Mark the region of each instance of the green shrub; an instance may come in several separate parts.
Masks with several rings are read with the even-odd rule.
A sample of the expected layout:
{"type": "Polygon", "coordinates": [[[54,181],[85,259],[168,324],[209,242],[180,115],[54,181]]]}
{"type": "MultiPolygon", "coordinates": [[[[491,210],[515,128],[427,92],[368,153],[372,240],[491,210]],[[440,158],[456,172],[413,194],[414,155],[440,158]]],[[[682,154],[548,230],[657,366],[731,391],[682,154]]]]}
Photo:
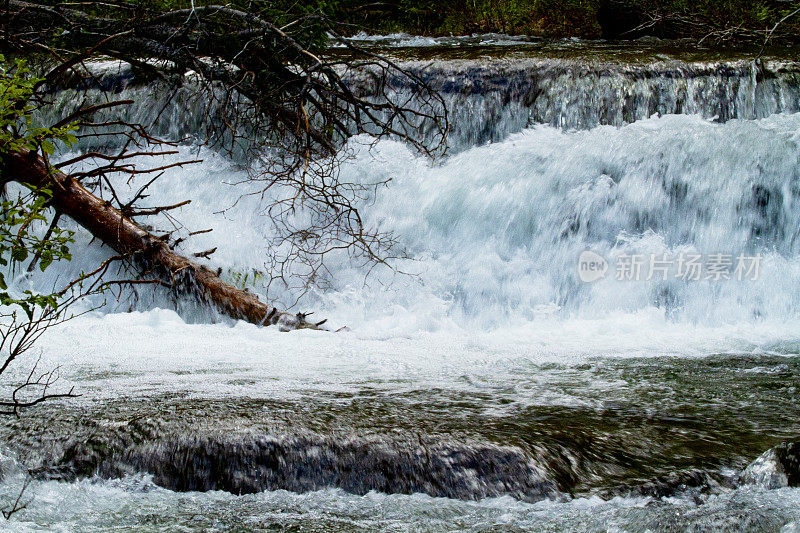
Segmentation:
{"type": "MultiPolygon", "coordinates": [[[[57,307],[58,301],[57,294],[43,295],[27,291],[16,297],[9,293],[3,270],[16,271],[17,266],[35,256],[42,271],[55,261],[71,259],[69,245],[73,242],[72,233],[56,227],[44,239],[34,231],[36,225],[46,220],[47,200],[51,192],[42,188],[19,194],[16,198],[2,197],[2,212],[0,216],[0,305],[20,307],[30,319],[36,307],[57,307]]],[[[0,55],[0,154],[23,150],[39,152],[46,157],[55,151],[57,143],[71,144],[75,142],[75,126],[69,125],[53,128],[42,128],[34,124],[32,117],[34,106],[32,100],[36,86],[41,80],[30,76],[23,60],[8,65],[0,55]]],[[[10,180],[0,174],[0,183],[10,180]]]]}

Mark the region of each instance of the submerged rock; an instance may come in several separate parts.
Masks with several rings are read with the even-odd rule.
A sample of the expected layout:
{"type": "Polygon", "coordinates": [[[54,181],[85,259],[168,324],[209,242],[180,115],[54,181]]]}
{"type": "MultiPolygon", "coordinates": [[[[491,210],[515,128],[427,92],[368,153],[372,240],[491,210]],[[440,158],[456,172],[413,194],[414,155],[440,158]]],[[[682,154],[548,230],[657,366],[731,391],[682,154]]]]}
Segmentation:
{"type": "Polygon", "coordinates": [[[640,484],[624,485],[600,492],[600,496],[606,499],[617,497],[627,497],[632,496],[657,498],[672,497],[680,495],[697,495],[718,493],[724,487],[729,485],[729,480],[718,472],[708,471],[696,468],[671,472],[640,484]]]}
{"type": "Polygon", "coordinates": [[[355,430],[346,426],[346,419],[335,418],[339,430],[327,427],[308,428],[317,418],[310,419],[294,405],[286,406],[290,423],[284,425],[274,415],[281,411],[280,405],[254,402],[232,409],[222,404],[178,400],[156,406],[154,402],[126,403],[120,412],[111,407],[78,413],[52,411],[52,416],[30,417],[12,421],[5,431],[10,447],[35,478],[68,481],[95,477],[111,479],[148,474],[156,485],[175,491],[198,491],[221,490],[236,494],[258,493],[267,490],[286,490],[298,493],[334,488],[361,495],[374,491],[390,494],[426,493],[430,496],[466,500],[505,496],[531,502],[563,496],[559,481],[567,476],[571,461],[556,451],[498,444],[467,434],[425,435],[420,432],[355,430]]]}
{"type": "Polygon", "coordinates": [[[173,436],[135,446],[101,462],[99,472],[104,477],[118,477],[126,474],[144,472],[151,474],[156,484],[177,491],[223,490],[236,494],[242,494],[281,489],[300,493],[334,487],[356,494],[365,494],[371,491],[407,494],[421,492],[433,496],[468,500],[507,495],[526,501],[535,501],[558,495],[556,484],[548,478],[547,473],[520,449],[481,443],[440,442],[428,444],[421,441],[417,444],[387,439],[334,439],[309,434],[304,436],[280,437],[245,435],[202,437],[173,436]]]}
{"type": "Polygon", "coordinates": [[[775,489],[787,487],[800,487],[800,441],[785,442],[767,451],[750,464],[739,476],[739,483],[757,485],[769,489],[775,489]]]}

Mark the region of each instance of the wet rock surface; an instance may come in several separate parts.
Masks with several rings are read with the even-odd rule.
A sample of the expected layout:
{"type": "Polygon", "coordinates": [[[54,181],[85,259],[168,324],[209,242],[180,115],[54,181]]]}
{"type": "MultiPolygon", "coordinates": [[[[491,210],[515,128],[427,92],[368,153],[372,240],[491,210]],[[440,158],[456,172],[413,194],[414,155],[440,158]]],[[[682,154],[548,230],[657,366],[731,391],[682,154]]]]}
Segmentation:
{"type": "MultiPolygon", "coordinates": [[[[509,430],[467,425],[447,428],[439,421],[420,422],[411,411],[380,414],[384,417],[405,416],[389,429],[328,405],[315,408],[288,403],[240,399],[227,402],[169,397],[154,399],[48,406],[34,415],[6,423],[0,430],[9,446],[36,478],[71,481],[89,477],[117,478],[132,474],[150,474],[157,485],[176,491],[220,490],[240,494],[282,489],[300,493],[327,488],[338,488],[357,495],[373,491],[391,494],[425,493],[432,496],[468,500],[507,495],[525,501],[593,494],[606,498],[634,495],[659,498],[679,494],[712,494],[732,484],[715,468],[678,469],[653,475],[656,471],[630,468],[636,454],[617,443],[602,444],[601,436],[578,435],[570,442],[557,433],[549,435],[540,427],[528,425],[529,439],[509,438],[509,430]]],[[[581,414],[561,412],[559,424],[585,424],[581,414]]],[[[628,443],[632,448],[654,445],[644,441],[628,443]]],[[[378,410],[392,409],[384,404],[378,410]]]]}
{"type": "Polygon", "coordinates": [[[504,495],[510,495],[524,501],[535,501],[557,494],[555,483],[547,479],[546,473],[519,449],[476,443],[439,442],[430,446],[399,441],[373,441],[361,439],[337,440],[309,435],[301,437],[278,438],[261,436],[203,437],[198,438],[174,437],[130,448],[112,461],[104,461],[99,468],[101,475],[113,477],[127,473],[148,472],[158,485],[175,490],[223,490],[236,494],[282,489],[294,492],[304,492],[334,487],[356,494],[365,494],[370,491],[398,494],[426,493],[432,496],[459,499],[475,499],[504,495]]]}
{"type": "MultiPolygon", "coordinates": [[[[791,396],[800,362],[785,358],[726,357],[698,360],[610,361],[601,365],[559,369],[559,375],[543,384],[547,391],[570,390],[590,372],[594,380],[616,379],[639,384],[637,388],[598,389],[575,406],[509,401],[503,394],[422,388],[394,392],[367,382],[348,392],[297,389],[295,398],[276,399],[247,397],[230,393],[213,399],[196,392],[153,393],[152,389],[125,397],[97,397],[111,385],[83,372],[83,398],[44,405],[18,419],[5,419],[0,422],[0,442],[37,478],[69,481],[94,477],[115,478],[148,473],[157,485],[178,491],[219,489],[236,494],[282,488],[299,494],[322,488],[338,488],[356,495],[372,491],[402,495],[417,492],[466,501],[507,494],[523,501],[591,496],[688,497],[724,493],[755,458],[780,442],[797,442],[797,403],[791,396]],[[703,389],[711,381],[717,389],[703,389]]],[[[775,448],[762,464],[785,464],[785,473],[797,472],[797,445],[789,444],[775,448]]],[[[216,380],[229,379],[229,374],[208,374],[216,380]]],[[[114,375],[107,379],[132,379],[130,375],[114,375]]]]}
{"type": "Polygon", "coordinates": [[[697,497],[703,495],[718,493],[722,490],[733,486],[732,479],[718,472],[699,469],[688,469],[673,472],[639,483],[633,483],[629,486],[616,487],[610,490],[601,491],[600,495],[607,499],[619,496],[635,496],[659,498],[691,495],[697,497]]]}
{"type": "Polygon", "coordinates": [[[421,436],[393,435],[359,437],[345,432],[334,436],[323,436],[304,429],[290,430],[277,424],[271,429],[254,427],[253,420],[231,419],[217,425],[210,419],[193,418],[187,413],[176,413],[158,418],[133,416],[124,421],[95,413],[71,420],[57,413],[37,422],[31,419],[16,422],[11,442],[35,476],[69,481],[92,476],[111,478],[140,473],[152,474],[155,484],[177,491],[223,490],[236,494],[282,489],[300,492],[336,487],[358,495],[372,491],[407,494],[419,492],[435,496],[463,499],[510,495],[522,500],[535,501],[558,494],[557,484],[548,478],[548,472],[518,448],[471,440],[433,439],[421,436]],[[75,429],[58,437],[54,428],[65,428],[73,423],[75,429]],[[189,427],[177,428],[186,422],[189,427]]]}
{"type": "Polygon", "coordinates": [[[800,441],[782,443],[767,451],[750,464],[739,476],[740,483],[758,485],[768,489],[775,489],[787,487],[800,487],[800,441]]]}

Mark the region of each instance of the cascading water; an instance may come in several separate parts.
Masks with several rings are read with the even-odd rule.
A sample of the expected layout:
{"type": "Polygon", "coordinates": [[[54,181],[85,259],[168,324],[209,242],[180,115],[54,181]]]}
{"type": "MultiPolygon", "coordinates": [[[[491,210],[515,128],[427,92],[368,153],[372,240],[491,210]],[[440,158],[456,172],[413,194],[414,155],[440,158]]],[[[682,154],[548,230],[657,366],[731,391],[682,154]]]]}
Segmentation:
{"type": "Polygon", "coordinates": [[[601,125],[620,126],[657,115],[676,114],[696,115],[722,122],[732,119],[759,119],[773,114],[800,111],[800,72],[794,63],[739,61],[716,63],[655,62],[644,65],[629,65],[614,63],[588,65],[584,62],[567,60],[522,59],[510,62],[488,63],[465,60],[447,62],[442,67],[419,63],[419,76],[443,94],[451,111],[451,147],[456,150],[468,149],[474,146],[503,140],[511,133],[536,124],[546,124],[567,130],[588,129],[601,125]]]}
{"type": "MultiPolygon", "coordinates": [[[[341,177],[357,184],[391,180],[359,206],[368,224],[393,233],[406,257],[370,272],[343,253],[329,257],[326,287],[304,295],[301,305],[353,330],[336,336],[310,332],[285,335],[243,324],[187,324],[209,320],[189,302],[177,302],[178,314],[150,308],[177,303],[145,292],[55,332],[43,355],[101,404],[81,404],[82,413],[52,411],[47,430],[19,422],[9,442],[37,475],[63,480],[39,483],[39,503],[25,516],[34,524],[49,520],[66,508],[66,523],[80,522],[74,498],[114,515],[94,526],[139,524],[154,512],[172,525],[186,520],[198,527],[230,527],[232,507],[255,527],[273,525],[392,529],[410,516],[423,530],[542,525],[553,529],[726,527],[743,507],[773,510],[752,513],[751,529],[798,528],[800,492],[744,481],[735,474],[767,448],[800,432],[796,382],[800,368],[800,67],[787,61],[687,63],[671,60],[638,64],[529,59],[457,60],[430,66],[408,63],[444,95],[453,129],[448,156],[432,163],[397,141],[354,138],[341,177]],[[167,489],[257,493],[238,497],[219,492],[185,496],[167,489]],[[701,258],[698,277],[684,275],[689,257],[701,258]],[[579,271],[586,252],[601,270],[579,271]],[[642,259],[638,276],[626,267],[633,258],[642,259]],[[71,440],[57,436],[72,423],[76,428],[71,440]],[[95,474],[118,481],[74,481],[95,474]],[[191,509],[170,519],[169,509],[191,509]],[[757,269],[736,270],[742,260],[757,269]]],[[[162,204],[193,200],[176,215],[187,231],[215,228],[182,244],[185,253],[218,247],[209,264],[258,292],[272,229],[253,184],[238,184],[241,167],[224,156],[188,143],[163,162],[202,158],[202,165],[167,171],[149,191],[162,204]]],[[[206,118],[185,94],[166,107],[154,87],[130,87],[123,91],[137,101],[126,116],[176,140],[191,135],[206,118]]],[[[94,243],[62,270],[20,278],[16,282],[42,288],[91,266],[109,253],[94,243]]],[[[127,78],[109,70],[107,88],[122,89],[127,78]]],[[[270,296],[292,303],[299,294],[273,288],[270,296]]],[[[394,79],[398,99],[413,90],[394,79]]],[[[132,195],[141,182],[117,184],[132,195]]],[[[350,81],[368,95],[367,79],[350,81]]],[[[80,232],[76,250],[90,240],[80,232]]]]}
{"type": "MultiPolygon", "coordinates": [[[[360,298],[365,318],[393,307],[438,309],[437,323],[451,319],[492,327],[515,319],[532,320],[543,311],[590,317],[655,308],[675,319],[711,323],[746,321],[754,317],[795,318],[800,296],[795,283],[800,271],[797,253],[800,248],[800,139],[798,135],[800,100],[800,71],[785,65],[756,66],[751,64],[598,67],[523,62],[504,66],[459,63],[423,73],[446,96],[451,116],[453,155],[433,164],[390,140],[371,147],[368,138],[355,138],[348,148],[355,153],[342,169],[342,179],[362,184],[391,179],[361,206],[369,225],[393,233],[410,259],[394,263],[406,276],[380,270],[371,274],[363,291],[365,270],[351,265],[345,253],[332,259],[333,289],[306,299],[306,306],[328,309],[346,294],[348,309],[360,298]],[[688,253],[701,254],[704,262],[717,253],[731,257],[726,279],[679,277],[677,261],[688,253]],[[583,283],[578,274],[578,258],[588,249],[608,260],[610,272],[596,283],[583,283]],[[621,255],[642,257],[640,281],[620,281],[614,270],[621,255]],[[735,276],[740,257],[759,257],[758,272],[735,276]],[[670,271],[653,276],[649,269],[653,254],[671,261],[670,271]]],[[[178,215],[188,231],[216,227],[218,233],[189,241],[193,252],[218,247],[212,263],[236,274],[265,270],[270,224],[259,212],[259,199],[238,198],[257,189],[258,184],[234,186],[242,171],[210,150],[186,148],[168,161],[203,157],[205,165],[170,171],[152,187],[153,196],[173,204],[191,197],[193,202],[178,215]],[[217,235],[234,231],[237,237],[220,241],[217,235]]],[[[132,122],[158,124],[156,131],[177,140],[200,128],[206,111],[183,96],[168,106],[143,97],[152,88],[127,91],[137,102],[125,117],[132,122]]],[[[141,183],[126,179],[120,189],[135,192],[141,183]]],[[[73,269],[92,266],[78,262],[73,269]]]]}

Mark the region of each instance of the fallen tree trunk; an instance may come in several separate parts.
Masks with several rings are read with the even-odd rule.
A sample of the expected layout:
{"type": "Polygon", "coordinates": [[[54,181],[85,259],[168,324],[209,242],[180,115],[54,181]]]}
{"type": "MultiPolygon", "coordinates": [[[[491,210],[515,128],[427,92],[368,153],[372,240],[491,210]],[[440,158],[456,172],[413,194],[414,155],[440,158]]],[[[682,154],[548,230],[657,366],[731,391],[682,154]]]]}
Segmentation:
{"type": "Polygon", "coordinates": [[[255,295],[227,284],[213,271],[174,252],[165,241],[142,228],[108,203],[93,195],[75,179],[57,170],[48,168],[46,162],[34,152],[26,150],[0,154],[4,179],[29,185],[35,188],[46,188],[52,191],[51,205],[59,212],[70,217],[94,236],[123,256],[130,257],[146,271],[157,273],[173,286],[184,284],[191,287],[202,300],[212,305],[224,315],[259,325],[279,324],[282,329],[325,329],[320,326],[325,322],[313,323],[306,321],[304,313],[292,314],[280,312],[274,307],[261,302],[255,295]]]}

